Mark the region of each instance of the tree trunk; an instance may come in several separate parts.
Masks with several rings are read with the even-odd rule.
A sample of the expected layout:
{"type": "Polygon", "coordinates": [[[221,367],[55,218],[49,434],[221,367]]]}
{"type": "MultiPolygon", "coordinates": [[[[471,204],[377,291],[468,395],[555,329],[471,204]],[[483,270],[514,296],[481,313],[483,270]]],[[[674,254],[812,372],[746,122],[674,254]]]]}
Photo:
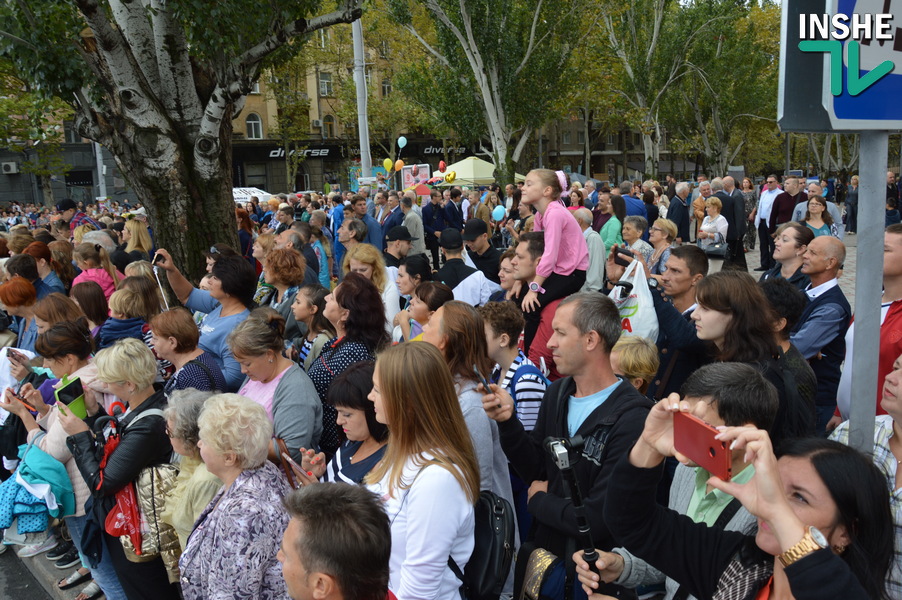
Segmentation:
{"type": "Polygon", "coordinates": [[[55,207],[55,199],[52,187],[51,177],[47,175],[39,176],[39,184],[41,189],[44,205],[51,208],[55,207]]]}
{"type": "Polygon", "coordinates": [[[200,176],[193,168],[195,161],[195,143],[192,135],[171,138],[159,136],[155,144],[130,144],[118,134],[114,134],[114,145],[119,147],[113,153],[119,166],[147,211],[154,235],[156,247],[168,249],[182,273],[196,284],[205,273],[205,260],[203,252],[215,243],[226,243],[238,250],[237,225],[232,197],[231,148],[231,121],[224,121],[219,141],[221,150],[215,160],[204,164],[204,176],[200,176]],[[160,154],[171,156],[172,160],[163,164],[158,159],[160,154]]]}

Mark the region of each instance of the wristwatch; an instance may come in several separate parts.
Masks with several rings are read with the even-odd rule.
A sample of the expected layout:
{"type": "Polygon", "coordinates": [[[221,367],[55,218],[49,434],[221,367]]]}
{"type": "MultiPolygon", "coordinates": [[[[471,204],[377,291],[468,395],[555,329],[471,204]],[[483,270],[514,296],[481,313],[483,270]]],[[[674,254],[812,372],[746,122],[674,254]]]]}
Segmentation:
{"type": "Polygon", "coordinates": [[[528,287],[530,291],[543,294],[545,293],[545,289],[535,282],[530,282],[528,287]]]}
{"type": "Polygon", "coordinates": [[[802,539],[788,550],[777,557],[785,568],[807,555],[821,549],[827,548],[829,544],[825,537],[819,530],[810,525],[802,539]]]}
{"type": "Polygon", "coordinates": [[[649,287],[649,288],[654,289],[653,290],[658,288],[659,286],[659,282],[657,279],[653,278],[648,278],[647,282],[649,287]]]}

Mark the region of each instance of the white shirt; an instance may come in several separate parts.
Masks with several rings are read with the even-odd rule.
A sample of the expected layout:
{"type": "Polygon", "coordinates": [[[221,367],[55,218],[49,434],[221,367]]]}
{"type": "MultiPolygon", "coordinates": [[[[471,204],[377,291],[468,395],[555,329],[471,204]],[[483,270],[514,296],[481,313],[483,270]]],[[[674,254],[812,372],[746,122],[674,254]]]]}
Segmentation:
{"type": "MultiPolygon", "coordinates": [[[[426,598],[438,600],[460,600],[460,582],[448,566],[449,554],[463,571],[474,548],[474,509],[461,486],[450,471],[438,464],[419,468],[410,457],[403,468],[402,481],[408,489],[395,489],[390,496],[388,477],[367,487],[381,498],[390,521],[391,545],[389,589],[401,600],[421,600],[426,598]]],[[[431,459],[431,455],[424,455],[418,462],[431,459]]]]}
{"type": "Polygon", "coordinates": [[[838,279],[834,278],[813,288],[809,285],[805,292],[810,300],[814,300],[831,289],[839,285],[838,283],[838,279]]]}
{"type": "Polygon", "coordinates": [[[766,188],[761,193],[759,199],[756,218],[756,223],[763,221],[766,223],[769,221],[774,201],[779,194],[783,191],[778,187],[772,191],[766,188]]]}

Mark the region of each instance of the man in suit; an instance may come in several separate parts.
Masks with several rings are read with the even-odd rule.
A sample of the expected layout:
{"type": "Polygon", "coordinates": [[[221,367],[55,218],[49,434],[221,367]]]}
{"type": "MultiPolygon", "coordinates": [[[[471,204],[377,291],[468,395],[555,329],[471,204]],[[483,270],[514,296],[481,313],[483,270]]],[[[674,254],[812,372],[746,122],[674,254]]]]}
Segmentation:
{"type": "Polygon", "coordinates": [[[446,228],[445,219],[445,213],[442,203],[442,192],[434,188],[430,194],[430,202],[425,204],[422,208],[423,218],[423,225],[426,248],[429,249],[432,256],[432,267],[437,270],[440,266],[439,247],[439,240],[441,233],[446,228]]]}
{"type": "Polygon", "coordinates": [[[464,220],[461,203],[462,195],[461,189],[453,188],[450,192],[450,197],[444,206],[445,222],[447,227],[460,231],[463,229],[464,220]]]}
{"type": "Polygon", "coordinates": [[[690,234],[691,210],[688,198],[690,191],[688,182],[680,182],[675,185],[675,192],[670,201],[670,206],[667,214],[668,218],[676,224],[678,233],[675,242],[678,245],[690,242],[690,234]]]}
{"type": "MultiPolygon", "coordinates": [[[[385,211],[380,222],[380,226],[383,232],[388,232],[394,227],[399,226],[403,223],[404,215],[400,208],[400,203],[399,198],[396,192],[393,191],[389,193],[385,211]]],[[[385,244],[385,240],[383,235],[383,251],[385,244]]]]}
{"type": "MultiPolygon", "coordinates": [[[[735,239],[734,234],[733,227],[729,230],[727,239],[730,246],[732,268],[745,271],[748,271],[743,240],[747,230],[747,217],[745,213],[745,203],[743,195],[735,186],[735,182],[734,178],[730,176],[723,177],[723,193],[729,196],[733,204],[735,228],[735,239]]],[[[721,200],[723,204],[723,198],[721,200]]]]}

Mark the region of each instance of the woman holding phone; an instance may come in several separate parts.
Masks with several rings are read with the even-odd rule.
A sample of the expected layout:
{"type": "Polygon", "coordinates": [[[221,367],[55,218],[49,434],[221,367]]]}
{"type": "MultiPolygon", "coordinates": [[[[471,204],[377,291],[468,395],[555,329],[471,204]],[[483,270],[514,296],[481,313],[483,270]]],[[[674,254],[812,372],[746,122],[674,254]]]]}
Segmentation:
{"type": "MultiPolygon", "coordinates": [[[[98,376],[109,392],[120,399],[127,407],[125,414],[117,418],[120,432],[125,432],[113,450],[101,460],[104,431],[94,434],[86,422],[65,408],[60,408],[59,419],[67,435],[66,444],[81,475],[96,503],[100,503],[107,513],[116,504],[115,494],[125,486],[136,481],[141,471],[147,467],[168,463],[172,455],[172,447],[166,432],[166,422],[162,413],[166,400],[163,392],[154,390],[153,383],[157,373],[156,359],[144,343],[134,338],[118,340],[112,347],[97,352],[95,359],[98,376]]],[[[97,532],[101,539],[93,538],[91,542],[102,541],[129,600],[179,600],[178,585],[170,583],[167,567],[160,555],[146,562],[133,562],[128,559],[120,539],[105,532],[97,532]]],[[[92,395],[85,394],[87,416],[104,416],[104,408],[92,400],[92,395]]],[[[160,507],[164,498],[159,498],[160,507]]]]}
{"type": "MultiPolygon", "coordinates": [[[[893,526],[885,477],[862,453],[836,442],[815,438],[789,440],[776,455],[767,432],[750,427],[728,427],[716,436],[732,448],[745,449],[747,459],[756,469],[749,483],[739,484],[714,477],[708,481],[713,487],[736,498],[757,518],[758,528],[754,535],[711,528],[656,504],[655,495],[665,456],[679,456],[674,447],[673,414],[690,411],[690,404],[674,393],[654,406],[646,420],[645,429],[626,459],[619,462],[611,476],[612,489],[605,507],[605,519],[615,536],[628,550],[673,577],[693,595],[700,598],[794,598],[798,600],[821,598],[889,600],[884,583],[893,553],[893,526]]],[[[604,561],[597,562],[598,573],[590,571],[581,551],[574,555],[579,579],[590,598],[602,598],[591,593],[606,574],[604,561]]]]}
{"type": "MultiPolygon", "coordinates": [[[[64,518],[76,548],[80,548],[87,520],[85,504],[91,493],[66,443],[67,436],[60,417],[61,411],[59,404],[47,404],[53,398],[53,387],[48,385],[40,391],[25,383],[17,397],[7,388],[0,407],[18,416],[28,432],[27,440],[65,465],[75,496],[75,514],[64,518]],[[36,409],[37,416],[33,416],[29,409],[36,409]]],[[[97,369],[89,362],[93,347],[86,321],[83,317],[76,321],[64,321],[56,324],[37,337],[36,348],[45,365],[59,381],[80,380],[84,389],[86,404],[97,405],[89,385],[97,378],[97,369]]],[[[126,598],[105,545],[99,564],[88,572],[88,560],[81,554],[81,568],[57,584],[62,589],[66,589],[93,577],[96,586],[110,599],[124,600],[126,598]]],[[[86,588],[85,597],[99,596],[86,588]]]]}

